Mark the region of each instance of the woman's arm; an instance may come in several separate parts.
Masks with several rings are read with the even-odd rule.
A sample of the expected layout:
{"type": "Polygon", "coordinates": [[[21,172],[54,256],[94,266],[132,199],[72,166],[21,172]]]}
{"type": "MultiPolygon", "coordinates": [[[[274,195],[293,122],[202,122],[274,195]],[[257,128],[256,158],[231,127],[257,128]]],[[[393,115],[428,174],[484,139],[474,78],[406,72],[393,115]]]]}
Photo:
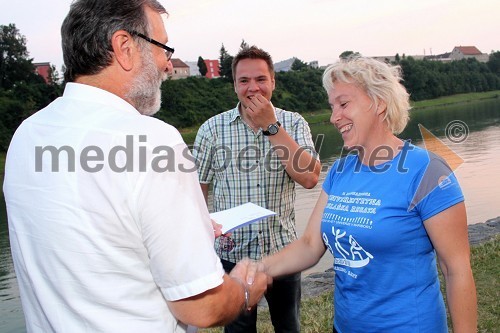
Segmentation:
{"type": "Polygon", "coordinates": [[[466,332],[476,332],[477,328],[477,304],[476,291],[470,263],[470,253],[465,205],[461,202],[424,221],[424,225],[437,253],[439,263],[446,282],[446,288],[447,302],[453,325],[453,330],[455,333],[466,332]]]}
{"type": "Polygon", "coordinates": [[[271,256],[265,257],[263,261],[266,273],[274,278],[278,276],[286,275],[302,271],[314,265],[320,260],[326,249],[321,236],[321,223],[323,212],[327,202],[328,198],[327,194],[322,190],[318,200],[314,208],[305,231],[301,237],[287,246],[281,251],[271,256]]]}

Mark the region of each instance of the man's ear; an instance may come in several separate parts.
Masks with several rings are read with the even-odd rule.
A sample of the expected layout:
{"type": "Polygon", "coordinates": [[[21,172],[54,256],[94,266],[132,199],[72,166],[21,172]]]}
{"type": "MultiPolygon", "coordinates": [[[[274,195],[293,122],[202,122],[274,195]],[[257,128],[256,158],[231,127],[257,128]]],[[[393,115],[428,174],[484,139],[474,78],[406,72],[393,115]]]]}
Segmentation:
{"type": "Polygon", "coordinates": [[[129,71],[133,69],[134,65],[134,60],[138,51],[137,46],[132,37],[129,33],[123,30],[117,30],[112,36],[111,40],[111,44],[115,58],[118,63],[125,71],[129,71]]]}

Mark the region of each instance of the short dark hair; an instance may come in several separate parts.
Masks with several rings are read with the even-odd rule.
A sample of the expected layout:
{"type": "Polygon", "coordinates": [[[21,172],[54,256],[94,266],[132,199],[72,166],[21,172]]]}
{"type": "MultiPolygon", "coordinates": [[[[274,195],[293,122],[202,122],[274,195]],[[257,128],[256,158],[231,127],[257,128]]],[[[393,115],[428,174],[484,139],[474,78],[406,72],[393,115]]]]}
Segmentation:
{"type": "Polygon", "coordinates": [[[136,31],[148,34],[149,24],[145,12],[145,7],[149,7],[161,14],[166,13],[165,8],[156,0],[76,0],[70,5],[70,10],[61,27],[62,46],[65,68],[64,77],[67,82],[73,82],[78,76],[96,74],[111,64],[112,58],[111,54],[112,50],[111,41],[112,36],[117,30],[136,31]]]}
{"type": "Polygon", "coordinates": [[[241,60],[248,59],[261,59],[265,61],[268,67],[271,77],[274,77],[274,67],[272,59],[269,53],[253,45],[254,46],[249,47],[245,47],[241,49],[238,53],[233,59],[232,63],[232,67],[233,79],[236,80],[236,68],[238,64],[241,60]]]}

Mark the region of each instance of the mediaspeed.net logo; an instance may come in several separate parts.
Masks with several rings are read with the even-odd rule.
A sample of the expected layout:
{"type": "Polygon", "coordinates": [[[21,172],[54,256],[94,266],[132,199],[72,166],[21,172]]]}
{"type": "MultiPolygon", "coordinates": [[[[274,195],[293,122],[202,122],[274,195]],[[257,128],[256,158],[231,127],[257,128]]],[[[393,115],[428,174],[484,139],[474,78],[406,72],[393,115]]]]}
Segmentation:
{"type": "MultiPolygon", "coordinates": [[[[196,160],[190,152],[199,148],[184,146],[180,153],[169,146],[161,146],[153,147],[151,153],[153,158],[146,158],[147,135],[140,135],[136,138],[127,134],[125,144],[112,147],[107,154],[98,146],[86,146],[79,153],[69,146],[56,147],[52,146],[35,146],[35,172],[47,171],[54,172],[75,172],[79,161],[81,170],[92,173],[102,171],[107,164],[111,171],[119,173],[136,171],[143,172],[150,170],[157,172],[197,172],[196,160]],[[45,157],[48,163],[42,163],[45,157]]],[[[310,172],[314,167],[313,161],[308,165],[300,165],[300,155],[309,151],[315,159],[322,147],[324,135],[319,133],[316,138],[315,146],[320,148],[316,152],[313,147],[299,149],[293,156],[286,146],[275,146],[266,152],[262,152],[259,146],[248,146],[238,152],[233,152],[229,146],[219,146],[214,155],[223,157],[216,172],[222,172],[233,163],[238,172],[250,173],[256,171],[263,164],[265,172],[275,172],[284,169],[282,162],[291,159],[292,168],[299,172],[310,172]]],[[[439,156],[448,164],[444,167],[434,168],[428,168],[418,189],[414,196],[411,209],[422,200],[438,186],[444,188],[450,184],[449,177],[464,161],[461,157],[423,126],[418,124],[425,148],[431,153],[439,156]]],[[[446,136],[451,143],[458,144],[463,142],[468,138],[469,130],[464,122],[456,120],[448,123],[445,130],[446,136]]],[[[380,146],[370,157],[373,161],[390,158],[396,154],[391,148],[380,146]]],[[[404,162],[406,156],[402,156],[398,165],[398,172],[407,172],[404,162]]],[[[385,173],[386,169],[374,166],[372,171],[378,173],[385,173]]],[[[338,171],[342,172],[343,165],[339,162],[338,171]]],[[[329,167],[324,163],[323,171],[329,167]]]]}

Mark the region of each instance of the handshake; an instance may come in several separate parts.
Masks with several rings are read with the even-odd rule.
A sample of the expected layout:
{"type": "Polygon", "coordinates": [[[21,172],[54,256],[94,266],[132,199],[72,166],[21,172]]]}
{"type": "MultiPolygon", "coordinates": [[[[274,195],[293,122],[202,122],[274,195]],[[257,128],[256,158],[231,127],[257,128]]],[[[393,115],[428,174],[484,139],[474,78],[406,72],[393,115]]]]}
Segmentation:
{"type": "MultiPolygon", "coordinates": [[[[272,277],[268,274],[264,263],[260,261],[254,261],[247,258],[239,261],[229,274],[230,277],[241,285],[243,289],[245,300],[243,308],[242,306],[242,311],[249,311],[254,307],[255,307],[267,290],[268,286],[272,284],[272,277]]],[[[216,238],[222,236],[222,225],[219,224],[212,220],[213,231],[216,238]]]]}
{"type": "Polygon", "coordinates": [[[255,261],[248,259],[243,259],[232,269],[229,275],[232,279],[239,283],[242,287],[244,295],[244,304],[242,308],[242,312],[249,311],[254,307],[255,307],[267,290],[268,286],[272,284],[272,277],[267,274],[265,264],[259,261],[255,261]]]}

